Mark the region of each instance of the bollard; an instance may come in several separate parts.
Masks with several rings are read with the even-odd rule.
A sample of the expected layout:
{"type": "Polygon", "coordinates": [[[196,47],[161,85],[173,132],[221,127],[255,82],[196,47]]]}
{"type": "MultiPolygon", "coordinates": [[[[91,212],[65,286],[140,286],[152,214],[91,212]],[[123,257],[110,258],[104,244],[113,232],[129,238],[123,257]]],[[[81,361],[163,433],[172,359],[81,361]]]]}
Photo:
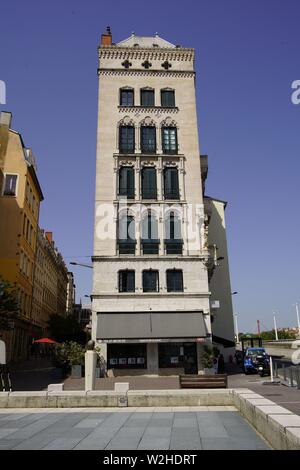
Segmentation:
{"type": "Polygon", "coordinates": [[[291,365],[290,370],[290,386],[292,387],[294,386],[293,382],[294,384],[293,379],[293,369],[291,365]]]}
{"type": "Polygon", "coordinates": [[[283,362],[282,365],[284,379],[286,382],[286,372],[285,365],[283,362]]]}
{"type": "Polygon", "coordinates": [[[276,361],[274,362],[275,370],[275,377],[278,378],[279,377],[278,374],[278,362],[276,361]]]}

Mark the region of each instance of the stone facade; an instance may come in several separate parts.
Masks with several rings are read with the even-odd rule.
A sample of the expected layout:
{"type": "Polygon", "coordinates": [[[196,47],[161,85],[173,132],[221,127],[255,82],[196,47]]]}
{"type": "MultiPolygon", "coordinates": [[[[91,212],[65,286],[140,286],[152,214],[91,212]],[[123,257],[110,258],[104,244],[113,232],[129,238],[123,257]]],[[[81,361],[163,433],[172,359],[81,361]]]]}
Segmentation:
{"type": "Polygon", "coordinates": [[[212,337],[210,314],[209,268],[214,262],[213,254],[209,246],[203,192],[197,122],[195,87],[194,50],[176,46],[156,36],[150,38],[133,36],[117,44],[112,44],[111,34],[109,30],[103,37],[99,50],[99,89],[97,143],[95,223],[93,266],[94,270],[92,303],[93,321],[92,336],[101,349],[104,361],[111,374],[138,373],[156,374],[171,370],[174,374],[192,367],[194,372],[202,372],[202,344],[211,343],[212,337]],[[140,336],[136,324],[137,334],[135,345],[146,344],[145,354],[147,367],[138,370],[129,365],[129,360],[134,365],[137,358],[124,357],[134,355],[134,345],[126,351],[126,344],[135,344],[118,331],[119,314],[136,313],[137,325],[144,313],[148,313],[151,331],[151,314],[156,312],[166,313],[171,322],[179,312],[182,324],[187,322],[191,313],[198,312],[199,324],[204,321],[205,328],[182,338],[179,331],[150,340],[140,336]],[[143,222],[150,212],[156,221],[157,253],[146,254],[143,243],[143,222]],[[123,215],[134,222],[134,247],[130,255],[121,250],[119,232],[123,215]],[[179,227],[181,248],[173,254],[168,248],[169,233],[166,223],[167,218],[176,217],[179,227]],[[124,167],[131,168],[132,194],[127,199],[121,191],[121,172],[124,167]],[[105,338],[105,331],[98,328],[99,317],[109,312],[115,333],[113,338],[105,338]],[[155,177],[155,195],[145,197],[143,176],[150,167],[155,177]],[[174,169],[178,193],[175,197],[166,195],[166,174],[168,169],[174,169]],[[125,271],[134,271],[134,287],[125,292],[120,288],[120,273],[125,271]],[[156,271],[157,287],[146,291],[143,282],[144,271],[156,271]],[[182,287],[171,289],[168,274],[172,270],[182,273],[182,287]],[[120,135],[123,128],[130,129],[133,144],[125,149],[120,135]],[[150,150],[145,151],[145,128],[150,130],[155,142],[150,150]],[[166,91],[172,96],[172,104],[165,105],[162,98],[166,91]],[[123,93],[129,91],[129,102],[123,103],[123,93]],[[143,92],[150,95],[150,102],[145,104],[143,92]],[[176,140],[176,145],[171,146],[165,138],[176,140]]]}

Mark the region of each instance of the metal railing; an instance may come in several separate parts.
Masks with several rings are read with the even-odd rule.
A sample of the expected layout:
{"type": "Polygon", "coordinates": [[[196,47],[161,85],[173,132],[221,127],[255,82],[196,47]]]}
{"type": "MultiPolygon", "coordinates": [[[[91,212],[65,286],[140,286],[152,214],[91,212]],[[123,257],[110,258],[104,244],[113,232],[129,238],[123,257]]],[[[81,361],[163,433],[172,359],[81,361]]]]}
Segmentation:
{"type": "Polygon", "coordinates": [[[287,361],[282,360],[273,358],[274,370],[274,377],[282,379],[288,386],[295,387],[300,391],[300,365],[294,365],[287,361]]]}

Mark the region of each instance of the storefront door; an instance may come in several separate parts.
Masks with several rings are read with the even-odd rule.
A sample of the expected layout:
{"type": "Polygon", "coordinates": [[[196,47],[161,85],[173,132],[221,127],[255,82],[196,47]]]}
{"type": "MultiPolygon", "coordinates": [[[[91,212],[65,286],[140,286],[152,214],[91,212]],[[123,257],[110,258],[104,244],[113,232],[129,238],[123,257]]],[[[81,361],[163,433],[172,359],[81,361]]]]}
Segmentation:
{"type": "Polygon", "coordinates": [[[183,348],[184,346],[184,368],[185,374],[197,374],[198,372],[197,359],[197,352],[196,343],[184,343],[183,348]]]}

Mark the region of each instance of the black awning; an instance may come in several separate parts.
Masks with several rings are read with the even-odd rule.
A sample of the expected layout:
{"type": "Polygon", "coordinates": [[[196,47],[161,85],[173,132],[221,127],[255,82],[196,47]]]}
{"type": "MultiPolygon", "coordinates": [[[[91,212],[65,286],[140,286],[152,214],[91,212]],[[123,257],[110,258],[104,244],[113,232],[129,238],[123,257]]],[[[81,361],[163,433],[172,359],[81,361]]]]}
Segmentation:
{"type": "Polygon", "coordinates": [[[98,313],[97,318],[97,339],[106,341],[120,339],[126,339],[130,340],[147,338],[152,339],[175,338],[205,338],[207,333],[202,311],[194,312],[137,312],[133,313],[113,312],[98,313]]]}

